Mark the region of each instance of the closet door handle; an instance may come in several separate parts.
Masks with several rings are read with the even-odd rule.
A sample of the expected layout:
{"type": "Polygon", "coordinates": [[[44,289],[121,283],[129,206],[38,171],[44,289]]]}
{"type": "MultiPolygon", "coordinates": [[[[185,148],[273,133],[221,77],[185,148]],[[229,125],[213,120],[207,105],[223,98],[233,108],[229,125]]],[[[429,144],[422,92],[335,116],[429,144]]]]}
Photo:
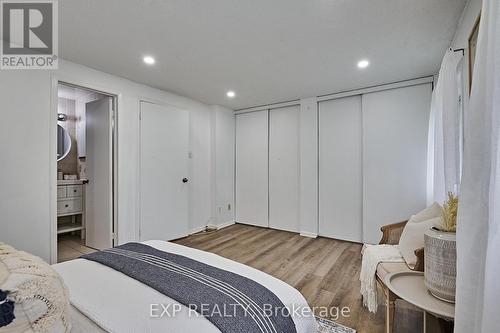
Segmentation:
{"type": "Polygon", "coordinates": [[[188,178],[183,178],[182,181],[183,183],[187,183],[188,182],[188,178]]]}

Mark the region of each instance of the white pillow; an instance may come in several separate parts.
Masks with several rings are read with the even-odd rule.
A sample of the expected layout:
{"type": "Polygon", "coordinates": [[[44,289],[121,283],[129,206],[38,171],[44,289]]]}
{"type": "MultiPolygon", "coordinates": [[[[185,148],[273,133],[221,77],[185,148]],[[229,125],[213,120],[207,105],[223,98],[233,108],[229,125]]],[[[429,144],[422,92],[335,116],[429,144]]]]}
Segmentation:
{"type": "Polygon", "coordinates": [[[412,269],[414,269],[417,261],[417,258],[414,252],[418,249],[424,247],[424,233],[432,227],[440,224],[442,217],[434,217],[434,218],[423,221],[417,222],[409,221],[404,228],[400,240],[399,245],[399,249],[402,255],[408,266],[412,269]]]}
{"type": "Polygon", "coordinates": [[[443,213],[443,208],[439,203],[435,202],[430,206],[428,207],[416,214],[412,216],[411,217],[409,221],[412,222],[423,222],[437,217],[441,217],[443,213]]]}

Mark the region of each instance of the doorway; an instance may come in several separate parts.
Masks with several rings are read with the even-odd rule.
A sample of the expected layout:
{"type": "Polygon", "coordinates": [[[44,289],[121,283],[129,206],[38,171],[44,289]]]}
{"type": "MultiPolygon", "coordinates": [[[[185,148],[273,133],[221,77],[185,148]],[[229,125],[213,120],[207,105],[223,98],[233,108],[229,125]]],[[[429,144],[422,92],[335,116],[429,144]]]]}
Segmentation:
{"type": "Polygon", "coordinates": [[[117,99],[116,95],[58,81],[57,87],[57,127],[57,208],[55,234],[56,262],[60,262],[75,259],[84,254],[114,246],[116,229],[115,220],[116,207],[114,194],[115,180],[115,145],[116,141],[115,118],[117,99]]]}

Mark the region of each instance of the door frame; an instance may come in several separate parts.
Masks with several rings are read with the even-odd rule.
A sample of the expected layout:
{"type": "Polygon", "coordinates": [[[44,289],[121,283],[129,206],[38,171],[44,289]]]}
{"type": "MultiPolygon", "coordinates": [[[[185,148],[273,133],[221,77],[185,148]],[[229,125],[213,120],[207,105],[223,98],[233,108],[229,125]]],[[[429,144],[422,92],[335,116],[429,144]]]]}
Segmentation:
{"type": "Polygon", "coordinates": [[[118,131],[119,111],[123,101],[122,93],[109,87],[103,87],[96,83],[77,78],[53,74],[51,77],[51,99],[49,133],[49,220],[50,242],[50,263],[53,264],[57,263],[58,255],[57,241],[58,237],[57,230],[57,159],[55,158],[57,150],[57,124],[58,102],[58,88],[60,84],[68,86],[72,86],[86,90],[93,91],[97,93],[111,97],[113,100],[113,120],[111,124],[112,138],[112,206],[112,226],[113,230],[112,237],[112,242],[114,247],[119,242],[118,235],[118,139],[118,131]]]}

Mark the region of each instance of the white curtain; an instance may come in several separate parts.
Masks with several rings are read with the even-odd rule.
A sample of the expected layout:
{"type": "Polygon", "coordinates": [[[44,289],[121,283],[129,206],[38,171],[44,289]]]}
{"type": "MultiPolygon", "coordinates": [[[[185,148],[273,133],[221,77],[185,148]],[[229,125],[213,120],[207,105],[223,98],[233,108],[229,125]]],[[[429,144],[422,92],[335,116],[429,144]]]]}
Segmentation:
{"type": "Polygon", "coordinates": [[[455,52],[449,49],[445,55],[441,65],[437,82],[433,91],[429,124],[428,149],[427,188],[427,202],[428,206],[435,202],[444,203],[447,193],[451,191],[458,195],[460,179],[460,149],[459,145],[460,137],[459,133],[460,127],[460,111],[459,92],[461,89],[460,83],[457,78],[457,67],[463,56],[461,52],[455,52]]]}
{"type": "Polygon", "coordinates": [[[500,9],[499,0],[483,0],[483,5],[473,77],[473,84],[469,107],[466,114],[463,171],[461,191],[458,214],[457,247],[457,283],[455,332],[460,333],[481,332],[485,333],[498,332],[500,328],[500,243],[500,121],[500,9]]]}

